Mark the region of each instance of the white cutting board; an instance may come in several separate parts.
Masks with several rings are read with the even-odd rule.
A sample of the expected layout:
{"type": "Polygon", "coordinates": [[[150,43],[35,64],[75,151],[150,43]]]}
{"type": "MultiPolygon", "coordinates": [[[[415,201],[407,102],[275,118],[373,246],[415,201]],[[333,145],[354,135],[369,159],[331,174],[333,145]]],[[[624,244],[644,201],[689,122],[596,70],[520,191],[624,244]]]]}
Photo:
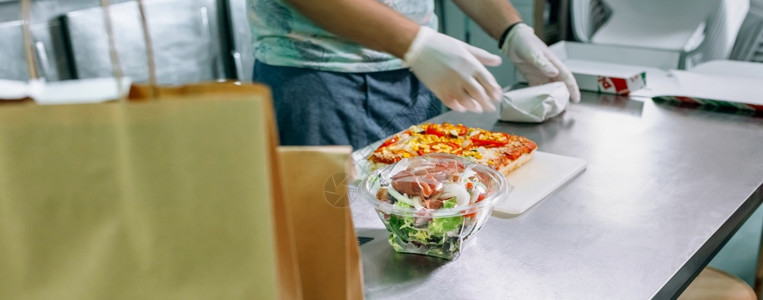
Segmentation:
{"type": "Polygon", "coordinates": [[[532,160],[511,173],[506,177],[509,183],[515,188],[504,201],[496,205],[494,209],[494,215],[500,217],[507,216],[515,216],[521,214],[534,205],[551,194],[573,178],[586,169],[586,161],[576,158],[554,154],[536,151],[532,160]]]}

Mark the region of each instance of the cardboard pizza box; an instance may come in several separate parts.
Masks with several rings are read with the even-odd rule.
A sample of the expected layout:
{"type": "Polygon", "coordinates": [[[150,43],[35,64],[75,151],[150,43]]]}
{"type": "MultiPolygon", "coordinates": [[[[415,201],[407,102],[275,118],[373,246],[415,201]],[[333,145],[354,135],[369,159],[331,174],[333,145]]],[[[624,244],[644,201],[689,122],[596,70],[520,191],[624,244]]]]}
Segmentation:
{"type": "Polygon", "coordinates": [[[562,41],[550,46],[551,51],[568,67],[573,74],[581,90],[624,95],[643,88],[647,86],[647,80],[651,75],[662,76],[666,70],[678,68],[681,53],[674,51],[646,49],[609,45],[599,45],[566,41],[562,41]]]}
{"type": "Polygon", "coordinates": [[[761,83],[763,79],[763,64],[746,62],[720,61],[706,62],[706,66],[700,65],[690,71],[670,70],[670,76],[663,78],[659,86],[649,92],[652,99],[658,103],[665,103],[685,107],[695,107],[710,110],[755,115],[763,115],[763,87],[761,83]]]}

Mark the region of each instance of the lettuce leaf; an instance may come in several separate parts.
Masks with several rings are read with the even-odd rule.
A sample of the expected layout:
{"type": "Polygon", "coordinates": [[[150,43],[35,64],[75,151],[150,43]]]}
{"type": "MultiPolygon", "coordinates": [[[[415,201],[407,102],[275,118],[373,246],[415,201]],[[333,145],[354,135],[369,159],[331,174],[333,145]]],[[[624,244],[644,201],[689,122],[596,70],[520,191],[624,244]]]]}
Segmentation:
{"type": "Polygon", "coordinates": [[[435,218],[430,222],[427,229],[433,235],[443,235],[449,232],[457,230],[463,223],[463,217],[459,216],[455,216],[456,217],[435,218]]]}
{"type": "Polygon", "coordinates": [[[398,201],[394,203],[393,206],[401,207],[405,208],[409,208],[413,207],[413,206],[409,204],[402,201],[398,201]]]}
{"type": "Polygon", "coordinates": [[[413,230],[416,232],[409,232],[411,238],[423,244],[424,243],[428,243],[429,237],[430,239],[429,233],[425,230],[413,230]]]}
{"type": "Polygon", "coordinates": [[[390,231],[399,237],[407,241],[411,235],[414,235],[416,230],[413,226],[415,221],[413,217],[404,217],[395,215],[391,215],[389,221],[389,227],[390,231]]]}
{"type": "Polygon", "coordinates": [[[452,198],[448,199],[444,201],[443,200],[443,204],[442,208],[454,208],[457,204],[456,196],[452,198]]]}

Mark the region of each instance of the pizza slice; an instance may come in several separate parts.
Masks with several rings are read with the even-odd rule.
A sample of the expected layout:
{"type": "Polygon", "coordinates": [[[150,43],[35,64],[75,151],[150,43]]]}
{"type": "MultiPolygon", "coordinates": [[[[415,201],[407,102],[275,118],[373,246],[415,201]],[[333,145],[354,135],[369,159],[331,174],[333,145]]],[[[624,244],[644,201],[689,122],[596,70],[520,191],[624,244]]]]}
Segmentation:
{"type": "Polygon", "coordinates": [[[459,124],[452,124],[448,123],[436,124],[424,123],[426,124],[415,125],[404,131],[395,135],[384,142],[367,158],[372,164],[372,169],[376,169],[385,165],[392,164],[402,159],[430,153],[447,153],[461,156],[495,169],[506,175],[531,160],[537,145],[532,141],[524,137],[500,132],[494,132],[477,128],[469,128],[459,124]]]}

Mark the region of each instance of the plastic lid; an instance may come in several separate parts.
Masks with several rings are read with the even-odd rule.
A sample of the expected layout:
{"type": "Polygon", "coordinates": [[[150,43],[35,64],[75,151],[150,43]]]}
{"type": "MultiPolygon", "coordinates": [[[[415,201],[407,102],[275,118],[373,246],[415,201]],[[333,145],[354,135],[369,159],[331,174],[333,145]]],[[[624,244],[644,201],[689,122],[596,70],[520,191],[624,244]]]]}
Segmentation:
{"type": "Polygon", "coordinates": [[[442,217],[463,215],[475,212],[487,207],[492,207],[509,194],[511,188],[504,176],[495,170],[455,155],[435,153],[405,159],[376,171],[364,180],[361,186],[361,196],[365,198],[378,209],[391,214],[410,216],[426,213],[434,217],[442,217]]]}

